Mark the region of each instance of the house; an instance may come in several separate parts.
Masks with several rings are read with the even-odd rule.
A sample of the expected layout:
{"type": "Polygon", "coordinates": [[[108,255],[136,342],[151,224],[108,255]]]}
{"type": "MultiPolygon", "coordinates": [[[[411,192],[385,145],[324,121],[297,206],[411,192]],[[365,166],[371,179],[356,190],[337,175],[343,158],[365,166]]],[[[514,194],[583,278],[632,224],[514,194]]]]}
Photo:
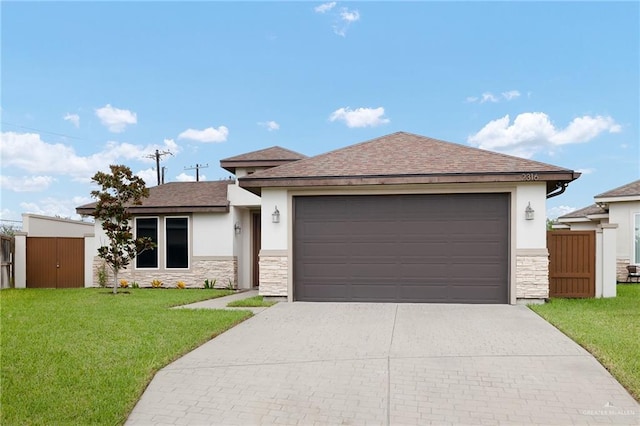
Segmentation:
{"type": "MultiPolygon", "coordinates": [[[[184,182],[172,182],[149,188],[149,196],[139,205],[129,207],[130,212],[135,216],[132,223],[134,235],[149,237],[158,245],[154,250],[142,252],[127,269],[120,272],[119,278],[148,287],[152,280],[158,279],[166,286],[175,286],[178,281],[183,281],[189,287],[202,287],[205,280],[214,281],[216,287],[250,288],[258,285],[258,257],[260,245],[260,197],[240,188],[236,179],[218,181],[184,182]]],[[[243,176],[307,157],[301,154],[279,147],[273,147],[221,160],[221,166],[236,176],[243,176]]],[[[112,274],[97,255],[98,246],[106,245],[108,240],[102,229],[100,221],[96,221],[93,254],[85,259],[86,268],[93,271],[94,279],[87,286],[97,285],[98,272],[102,269],[107,273],[107,284],[112,283],[112,274]]],[[[95,202],[76,208],[80,215],[92,215],[95,207],[95,202]]]]}
{"type": "MultiPolygon", "coordinates": [[[[581,174],[569,169],[402,132],[398,132],[310,158],[277,147],[221,160],[221,166],[235,175],[235,181],[171,183],[149,189],[152,195],[139,206],[133,206],[135,234],[151,236],[159,243],[154,255],[142,256],[122,276],[146,285],[154,277],[172,285],[179,280],[201,287],[204,279],[217,279],[218,286],[230,283],[240,288],[259,286],[259,294],[299,301],[506,303],[541,300],[548,297],[548,252],[546,246],[546,199],[559,194],[581,174]]],[[[78,213],[91,214],[92,206],[78,207],[78,213]]],[[[100,225],[96,224],[96,242],[102,241],[100,225]]],[[[100,260],[95,257],[90,260],[95,268],[100,260]]]]}
{"type": "Polygon", "coordinates": [[[626,267],[631,264],[640,265],[640,180],[635,181],[594,196],[594,204],[559,217],[554,229],[568,229],[574,231],[595,231],[599,234],[612,234],[604,243],[608,246],[596,251],[596,266],[608,271],[613,283],[613,295],[615,295],[615,280],[622,282],[626,280],[628,271],[626,267]]]}

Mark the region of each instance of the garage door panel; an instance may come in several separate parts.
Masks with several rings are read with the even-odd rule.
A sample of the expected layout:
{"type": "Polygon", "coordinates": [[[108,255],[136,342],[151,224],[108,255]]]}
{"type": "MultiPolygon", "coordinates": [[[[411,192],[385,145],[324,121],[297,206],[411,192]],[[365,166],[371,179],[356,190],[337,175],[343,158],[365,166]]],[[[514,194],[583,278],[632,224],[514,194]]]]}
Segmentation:
{"type": "Polygon", "coordinates": [[[377,301],[485,303],[508,303],[509,194],[439,194],[433,195],[338,196],[294,197],[294,300],[377,301]]]}

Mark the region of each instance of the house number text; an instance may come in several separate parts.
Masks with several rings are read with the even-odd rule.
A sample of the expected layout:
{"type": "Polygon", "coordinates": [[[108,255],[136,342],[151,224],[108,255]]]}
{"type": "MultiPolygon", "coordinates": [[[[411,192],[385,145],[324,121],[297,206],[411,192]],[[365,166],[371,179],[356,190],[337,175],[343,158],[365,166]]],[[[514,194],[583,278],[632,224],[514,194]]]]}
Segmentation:
{"type": "Polygon", "coordinates": [[[534,173],[525,173],[521,174],[521,180],[524,181],[537,181],[539,178],[538,174],[534,173]]]}

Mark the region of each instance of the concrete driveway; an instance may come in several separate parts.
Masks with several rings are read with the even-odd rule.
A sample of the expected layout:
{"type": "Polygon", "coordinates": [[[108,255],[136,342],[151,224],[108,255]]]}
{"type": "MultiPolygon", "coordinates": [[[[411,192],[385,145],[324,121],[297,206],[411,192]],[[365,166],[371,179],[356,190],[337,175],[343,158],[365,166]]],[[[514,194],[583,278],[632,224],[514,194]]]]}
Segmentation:
{"type": "Polygon", "coordinates": [[[127,421],[127,425],[154,424],[293,424],[304,425],[327,424],[370,424],[393,425],[416,424],[640,424],[640,407],[630,396],[591,355],[525,307],[492,305],[280,303],[221,335],[158,372],[127,421]]]}

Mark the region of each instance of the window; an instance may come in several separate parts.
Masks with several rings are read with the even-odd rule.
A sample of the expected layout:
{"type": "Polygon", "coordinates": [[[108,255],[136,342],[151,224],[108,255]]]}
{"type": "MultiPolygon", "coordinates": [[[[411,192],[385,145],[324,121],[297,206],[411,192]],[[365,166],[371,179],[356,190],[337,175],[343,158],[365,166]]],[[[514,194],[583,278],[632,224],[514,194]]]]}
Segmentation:
{"type": "MultiPolygon", "coordinates": [[[[158,222],[157,218],[136,218],[136,238],[145,237],[149,237],[157,245],[158,239],[158,222]]],[[[157,246],[153,249],[144,251],[136,257],[136,268],[158,268],[158,257],[157,246]]]]}
{"type": "Polygon", "coordinates": [[[634,243],[633,264],[640,264],[640,213],[636,213],[634,222],[634,233],[633,237],[634,239],[634,243]]]}
{"type": "Polygon", "coordinates": [[[166,268],[189,268],[188,233],[188,218],[184,217],[173,217],[171,218],[166,218],[165,226],[166,232],[166,268]]]}

